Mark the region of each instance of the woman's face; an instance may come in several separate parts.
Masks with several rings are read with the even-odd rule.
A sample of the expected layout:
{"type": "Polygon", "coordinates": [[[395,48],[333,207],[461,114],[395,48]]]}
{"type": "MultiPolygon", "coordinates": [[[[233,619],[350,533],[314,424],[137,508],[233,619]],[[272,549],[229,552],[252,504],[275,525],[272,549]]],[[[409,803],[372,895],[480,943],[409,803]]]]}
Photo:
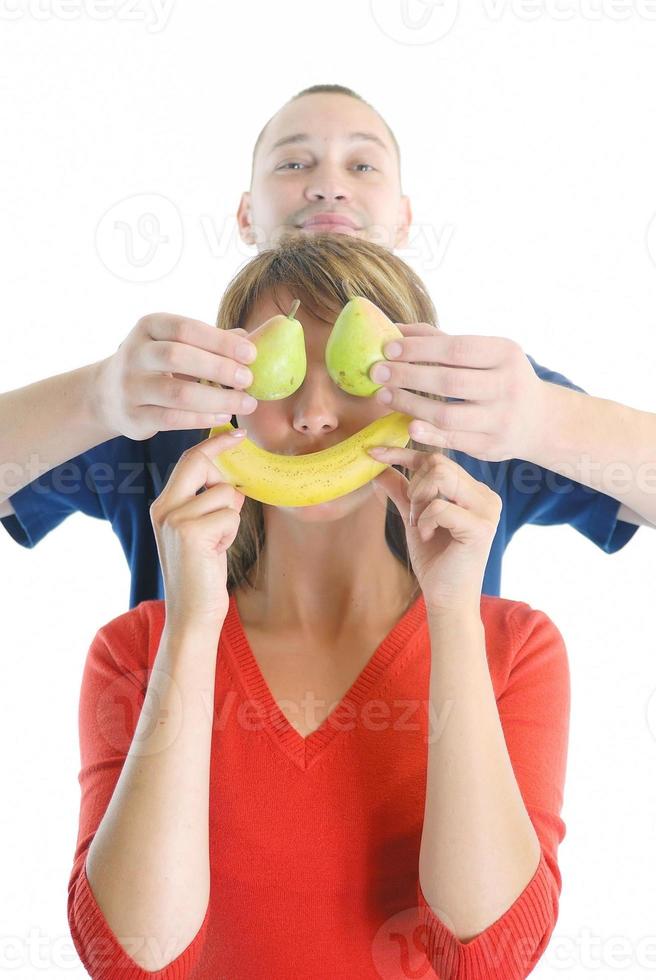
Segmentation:
{"type": "MultiPolygon", "coordinates": [[[[262,448],[277,454],[298,455],[316,452],[340,443],[375,420],[390,413],[389,407],[378,404],[374,397],[365,397],[348,394],[338,387],[327,372],[324,359],[325,347],[338,312],[320,311],[330,322],[317,319],[302,302],[295,315],[303,327],[308,369],[300,387],[288,397],[273,401],[259,401],[256,410],[248,416],[236,416],[239,426],[247,429],[248,438],[262,448]]],[[[385,496],[370,483],[334,501],[303,507],[285,507],[280,509],[294,514],[303,520],[335,519],[351,512],[374,494],[385,504],[385,496]]],[[[281,310],[269,292],[263,293],[242,326],[250,333],[271,317],[289,312],[295,297],[290,290],[278,288],[281,310]]]]}

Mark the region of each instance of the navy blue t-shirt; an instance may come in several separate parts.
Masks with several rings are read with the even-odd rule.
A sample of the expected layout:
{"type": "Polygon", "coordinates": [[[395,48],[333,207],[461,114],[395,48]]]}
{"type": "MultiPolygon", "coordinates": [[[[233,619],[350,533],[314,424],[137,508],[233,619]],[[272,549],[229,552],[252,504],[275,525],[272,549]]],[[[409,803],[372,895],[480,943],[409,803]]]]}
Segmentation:
{"type": "MultiPolygon", "coordinates": [[[[182,452],[207,438],[209,429],[163,432],[140,442],[122,436],[107,441],[40,476],[10,498],[15,514],[1,520],[8,533],[22,546],[33,547],[69,515],[77,511],[109,521],[121,544],[131,571],[130,608],[150,599],[164,599],[163,581],[149,509],[153,501],[159,496],[182,452]]],[[[513,459],[500,462],[481,461],[457,450],[448,454],[477,480],[485,483],[502,497],[502,512],[485,571],[482,590],[485,594],[500,596],[502,554],[516,530],[524,524],[552,525],[569,523],[608,554],[616,552],[632,538],[639,526],[618,520],[619,500],[522,459],[513,459]]],[[[562,375],[541,366],[527,355],[537,375],[543,379],[588,394],[562,375]]]]}

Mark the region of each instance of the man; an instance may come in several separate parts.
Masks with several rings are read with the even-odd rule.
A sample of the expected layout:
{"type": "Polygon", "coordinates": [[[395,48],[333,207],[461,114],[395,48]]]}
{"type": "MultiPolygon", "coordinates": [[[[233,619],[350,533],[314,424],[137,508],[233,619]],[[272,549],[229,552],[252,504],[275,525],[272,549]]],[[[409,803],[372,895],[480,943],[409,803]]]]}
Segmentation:
{"type": "MultiPolygon", "coordinates": [[[[165,598],[149,510],[183,451],[203,440],[222,413],[248,415],[257,406],[243,401],[251,377],[236,377],[245,330],[220,331],[211,325],[161,312],[142,318],[110,358],[0,396],[0,429],[3,433],[4,487],[0,483],[0,516],[7,531],[21,544],[30,548],[75,510],[112,521],[132,571],[131,606],[150,598],[165,598]],[[230,390],[197,383],[199,378],[231,386],[230,390]]],[[[390,369],[391,410],[409,411],[422,425],[419,442],[444,447],[476,478],[489,484],[503,499],[503,511],[486,570],[482,592],[499,595],[501,560],[506,545],[521,524],[570,524],[610,554],[628,542],[640,524],[656,524],[656,494],[641,486],[638,478],[652,458],[656,439],[656,416],[588,395],[563,376],[538,365],[512,341],[493,337],[452,337],[427,324],[399,325],[404,335],[400,358],[384,362],[390,369]],[[631,477],[611,492],[607,474],[621,460],[631,477]],[[449,396],[447,403],[412,394],[406,388],[449,396]],[[429,375],[411,362],[436,361],[429,375]],[[422,370],[423,386],[415,382],[422,370]]],[[[250,190],[242,195],[237,214],[241,238],[262,250],[288,231],[311,234],[327,230],[367,238],[393,250],[405,246],[412,218],[409,198],[401,192],[399,145],[378,112],[348,88],[322,84],[301,91],[267,122],[254,147],[250,190]]]]}

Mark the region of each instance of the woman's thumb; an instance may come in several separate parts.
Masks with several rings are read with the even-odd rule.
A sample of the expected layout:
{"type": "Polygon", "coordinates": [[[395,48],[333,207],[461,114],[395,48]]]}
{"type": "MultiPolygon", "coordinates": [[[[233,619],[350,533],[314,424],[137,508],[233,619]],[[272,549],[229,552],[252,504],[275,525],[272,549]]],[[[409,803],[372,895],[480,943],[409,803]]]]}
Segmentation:
{"type": "Polygon", "coordinates": [[[410,481],[402,474],[389,465],[376,477],[372,481],[377,492],[389,497],[397,508],[405,524],[409,524],[410,504],[407,495],[407,489],[410,481]]]}

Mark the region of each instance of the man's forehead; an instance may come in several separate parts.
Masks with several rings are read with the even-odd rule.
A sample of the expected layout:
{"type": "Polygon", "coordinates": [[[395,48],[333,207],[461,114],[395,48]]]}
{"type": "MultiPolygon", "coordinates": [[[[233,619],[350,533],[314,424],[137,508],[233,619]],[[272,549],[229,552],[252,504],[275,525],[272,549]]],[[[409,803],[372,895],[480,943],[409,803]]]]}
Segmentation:
{"type": "Polygon", "coordinates": [[[268,154],[285,145],[294,145],[309,141],[354,143],[358,141],[372,143],[391,153],[390,141],[385,125],[371,108],[352,99],[341,98],[336,106],[334,98],[322,105],[315,99],[301,100],[284,106],[268,123],[263,140],[263,151],[268,154]],[[304,102],[312,102],[312,105],[300,105],[304,102]]]}
{"type": "Polygon", "coordinates": [[[287,145],[300,144],[317,140],[328,142],[332,140],[342,141],[346,143],[365,142],[375,143],[383,149],[389,152],[389,148],[385,140],[375,133],[360,130],[347,133],[330,135],[323,133],[298,132],[283,136],[275,140],[267,152],[271,153],[281,147],[287,145]]]}

